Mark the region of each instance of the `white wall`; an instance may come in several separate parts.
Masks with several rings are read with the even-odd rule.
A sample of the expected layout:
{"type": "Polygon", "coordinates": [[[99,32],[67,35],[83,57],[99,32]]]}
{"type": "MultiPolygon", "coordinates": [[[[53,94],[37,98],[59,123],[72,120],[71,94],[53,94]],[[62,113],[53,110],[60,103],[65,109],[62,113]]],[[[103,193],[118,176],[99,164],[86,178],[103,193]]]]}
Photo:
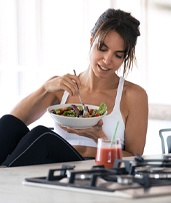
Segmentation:
{"type": "MultiPolygon", "coordinates": [[[[110,7],[118,8],[132,13],[141,23],[140,29],[141,35],[138,40],[137,49],[137,60],[138,64],[129,75],[127,79],[132,81],[140,85],[145,88],[149,96],[149,104],[171,105],[170,89],[171,85],[170,75],[171,71],[170,49],[171,45],[171,28],[170,24],[171,14],[171,6],[168,1],[152,0],[63,0],[0,0],[0,91],[1,95],[0,106],[0,116],[9,112],[14,105],[23,97],[40,86],[46,80],[53,75],[60,75],[68,72],[72,72],[73,68],[78,72],[87,68],[88,60],[89,43],[90,31],[100,14],[105,10],[110,7]]],[[[47,115],[39,121],[50,126],[52,121],[47,115]]],[[[152,123],[150,122],[148,134],[151,136],[152,123]]],[[[161,125],[156,125],[157,132],[161,125]]],[[[169,121],[163,125],[168,126],[169,121]]],[[[37,125],[35,122],[32,126],[37,125]]]]}

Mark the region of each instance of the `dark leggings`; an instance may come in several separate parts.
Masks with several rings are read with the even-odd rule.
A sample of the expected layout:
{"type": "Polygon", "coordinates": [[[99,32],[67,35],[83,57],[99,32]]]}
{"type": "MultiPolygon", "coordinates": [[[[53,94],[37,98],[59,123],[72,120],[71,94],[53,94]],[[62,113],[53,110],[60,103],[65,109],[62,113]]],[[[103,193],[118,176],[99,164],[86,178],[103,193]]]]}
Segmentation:
{"type": "Polygon", "coordinates": [[[22,121],[15,117],[11,115],[4,115],[0,120],[0,165],[4,165],[9,167],[18,166],[33,165],[38,164],[57,163],[61,162],[78,161],[85,160],[69,143],[60,136],[46,127],[42,126],[38,126],[34,128],[30,131],[26,125],[22,121]]]}

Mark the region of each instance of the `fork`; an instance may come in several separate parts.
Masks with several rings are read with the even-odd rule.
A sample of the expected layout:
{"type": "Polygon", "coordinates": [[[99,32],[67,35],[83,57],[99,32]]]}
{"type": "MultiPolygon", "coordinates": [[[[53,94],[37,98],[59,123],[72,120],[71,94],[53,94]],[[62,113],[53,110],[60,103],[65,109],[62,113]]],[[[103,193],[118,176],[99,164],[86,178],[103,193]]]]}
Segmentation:
{"type": "MultiPolygon", "coordinates": [[[[81,105],[82,103],[83,109],[83,117],[87,116],[86,115],[87,112],[88,114],[88,107],[86,106],[85,105],[82,101],[79,88],[77,83],[76,83],[78,90],[78,95],[81,105]]],[[[76,76],[76,72],[77,71],[73,70],[75,76],[76,76]]]]}

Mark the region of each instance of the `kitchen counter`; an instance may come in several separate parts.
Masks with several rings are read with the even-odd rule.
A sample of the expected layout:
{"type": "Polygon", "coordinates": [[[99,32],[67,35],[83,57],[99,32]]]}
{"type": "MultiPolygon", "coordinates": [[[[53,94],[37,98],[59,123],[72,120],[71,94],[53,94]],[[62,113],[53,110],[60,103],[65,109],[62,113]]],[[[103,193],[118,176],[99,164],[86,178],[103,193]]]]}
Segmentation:
{"type": "MultiPolygon", "coordinates": [[[[96,194],[91,194],[73,191],[69,191],[65,190],[51,188],[37,187],[22,184],[25,178],[34,177],[46,176],[49,169],[55,169],[61,167],[61,163],[53,164],[39,165],[19,167],[4,168],[0,168],[0,202],[25,203],[39,203],[37,202],[43,203],[64,202],[75,203],[79,202],[83,203],[84,202],[88,203],[90,202],[95,203],[106,202],[110,203],[117,202],[127,203],[132,202],[140,202],[144,203],[144,201],[153,202],[153,203],[170,202],[171,196],[151,197],[147,198],[133,199],[126,199],[118,197],[114,197],[96,194]]],[[[95,164],[94,160],[87,160],[89,161],[72,162],[68,162],[67,164],[76,166],[76,169],[89,169],[95,164]]]]}

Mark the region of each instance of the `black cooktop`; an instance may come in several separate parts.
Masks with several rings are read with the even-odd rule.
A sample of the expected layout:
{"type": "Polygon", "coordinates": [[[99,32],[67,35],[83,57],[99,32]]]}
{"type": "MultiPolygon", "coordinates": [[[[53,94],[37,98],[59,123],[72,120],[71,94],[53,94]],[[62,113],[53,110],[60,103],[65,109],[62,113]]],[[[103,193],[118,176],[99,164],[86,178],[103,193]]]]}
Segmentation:
{"type": "Polygon", "coordinates": [[[114,166],[110,169],[106,169],[103,165],[99,166],[96,165],[91,167],[89,170],[76,170],[75,166],[62,164],[61,168],[53,169],[49,169],[47,176],[43,177],[38,177],[26,178],[24,182],[36,184],[50,185],[57,186],[63,188],[77,188],[81,189],[99,191],[103,191],[109,193],[113,192],[140,188],[143,189],[144,193],[148,193],[151,188],[156,187],[171,186],[171,156],[167,155],[163,155],[162,159],[145,159],[138,155],[136,155],[134,160],[132,161],[121,159],[115,160],[114,166]]]}

